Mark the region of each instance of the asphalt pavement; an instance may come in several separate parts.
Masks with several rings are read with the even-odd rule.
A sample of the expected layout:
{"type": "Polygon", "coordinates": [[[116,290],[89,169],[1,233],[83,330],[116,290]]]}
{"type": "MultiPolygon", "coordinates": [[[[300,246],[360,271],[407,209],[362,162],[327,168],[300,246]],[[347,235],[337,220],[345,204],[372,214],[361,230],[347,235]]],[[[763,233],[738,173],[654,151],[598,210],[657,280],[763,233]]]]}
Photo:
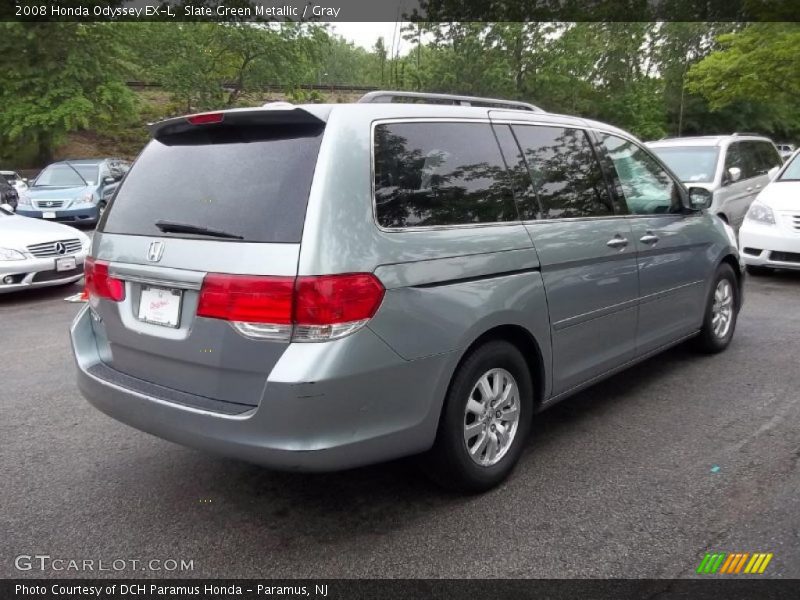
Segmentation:
{"type": "Polygon", "coordinates": [[[22,576],[363,577],[692,577],[706,551],[775,553],[764,576],[800,578],[800,272],[748,278],[745,304],[732,346],[723,355],[701,356],[682,345],[588,390],[539,415],[525,453],[512,477],[502,487],[480,496],[461,496],[442,491],[419,474],[412,459],[341,473],[318,475],[280,473],[175,445],[124,426],[93,409],[77,392],[67,330],[80,305],[63,302],[79,285],[0,297],[0,577],[22,576]],[[128,561],[120,571],[16,570],[15,557],[39,554],[66,560],[128,561]],[[144,570],[130,560],[192,561],[192,571],[144,570]]]}

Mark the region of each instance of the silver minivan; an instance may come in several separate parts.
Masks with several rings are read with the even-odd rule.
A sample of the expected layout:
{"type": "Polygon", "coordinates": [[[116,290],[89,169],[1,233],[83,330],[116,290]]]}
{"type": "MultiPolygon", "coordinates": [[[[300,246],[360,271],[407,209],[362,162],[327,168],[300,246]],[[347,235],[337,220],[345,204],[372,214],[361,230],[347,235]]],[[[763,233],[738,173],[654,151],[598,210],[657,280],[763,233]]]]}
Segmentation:
{"type": "Polygon", "coordinates": [[[284,103],[169,119],[151,126],[152,139],[133,165],[100,222],[85,269],[89,303],[72,324],[71,334],[81,391],[94,406],[121,422],[175,442],[285,470],[338,470],[416,454],[439,481],[463,490],[484,490],[504,480],[520,456],[536,413],[604,378],[691,337],[704,352],[719,352],[730,344],[742,298],[742,269],[732,229],[697,206],[709,200],[702,190],[689,190],[641,144],[626,132],[598,122],[547,113],[531,105],[500,100],[376,91],[353,104],[295,106],[284,103]]]}
{"type": "Polygon", "coordinates": [[[672,138],[647,143],[648,147],[679,176],[685,185],[705,189],[712,195],[708,210],[728,223],[738,231],[750,206],[760,192],[771,180],[783,164],[783,160],[774,144],[768,138],[754,134],[735,134],[730,135],[672,138]]]}

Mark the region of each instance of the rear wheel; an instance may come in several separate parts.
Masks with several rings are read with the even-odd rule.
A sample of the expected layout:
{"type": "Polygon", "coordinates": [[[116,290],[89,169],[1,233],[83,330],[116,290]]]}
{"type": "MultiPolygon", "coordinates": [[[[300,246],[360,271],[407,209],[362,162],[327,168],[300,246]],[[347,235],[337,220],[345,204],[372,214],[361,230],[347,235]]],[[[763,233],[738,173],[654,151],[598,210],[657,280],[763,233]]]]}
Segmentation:
{"type": "Polygon", "coordinates": [[[507,477],[520,457],[530,430],[533,407],[533,387],[527,363],[518,349],[509,342],[497,340],[489,342],[473,351],[461,365],[455,374],[445,402],[436,441],[432,450],[426,457],[428,470],[437,482],[454,489],[475,492],[487,490],[497,485],[507,477]]]}
{"type": "Polygon", "coordinates": [[[717,270],[713,284],[706,305],[706,311],[703,326],[697,340],[697,346],[702,352],[715,353],[725,350],[730,343],[734,333],[738,314],[738,288],[736,275],[730,265],[722,264],[717,270]]]}

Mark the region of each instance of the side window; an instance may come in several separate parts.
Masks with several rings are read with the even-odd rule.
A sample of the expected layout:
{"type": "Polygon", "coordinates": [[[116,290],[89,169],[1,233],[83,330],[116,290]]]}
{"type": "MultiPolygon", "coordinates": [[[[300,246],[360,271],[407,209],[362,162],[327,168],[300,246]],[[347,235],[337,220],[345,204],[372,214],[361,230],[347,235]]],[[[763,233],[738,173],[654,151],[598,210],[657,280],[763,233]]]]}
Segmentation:
{"type": "Polygon", "coordinates": [[[510,125],[506,124],[492,125],[500,146],[504,161],[507,166],[512,187],[517,204],[518,216],[523,220],[534,220],[539,218],[541,211],[530,174],[517,142],[512,132],[510,125]]]}
{"type": "Polygon", "coordinates": [[[682,206],[680,186],[673,180],[656,160],[636,144],[613,135],[600,133],[599,136],[614,165],[614,187],[623,197],[631,214],[647,215],[679,212],[682,206]]]}
{"type": "Polygon", "coordinates": [[[739,143],[743,167],[742,179],[749,179],[760,175],[763,171],[758,142],[748,141],[739,143]]]}
{"type": "Polygon", "coordinates": [[[733,143],[728,146],[725,157],[723,180],[729,180],[729,169],[733,168],[737,168],[741,170],[741,178],[745,178],[745,171],[744,158],[741,149],[741,143],[733,143]]]}
{"type": "Polygon", "coordinates": [[[508,177],[496,139],[489,123],[452,123],[410,122],[376,125],[374,142],[376,215],[380,226],[392,228],[514,221],[518,218],[508,177]]]}
{"type": "Polygon", "coordinates": [[[783,163],[782,159],[774,146],[767,142],[757,142],[757,150],[760,160],[761,169],[760,170],[762,174],[766,174],[772,169],[776,167],[780,167],[783,163]]]}
{"type": "Polygon", "coordinates": [[[583,130],[559,127],[515,125],[513,129],[520,146],[541,206],[542,218],[547,219],[614,215],[612,203],[602,171],[586,134],[583,130]]]}

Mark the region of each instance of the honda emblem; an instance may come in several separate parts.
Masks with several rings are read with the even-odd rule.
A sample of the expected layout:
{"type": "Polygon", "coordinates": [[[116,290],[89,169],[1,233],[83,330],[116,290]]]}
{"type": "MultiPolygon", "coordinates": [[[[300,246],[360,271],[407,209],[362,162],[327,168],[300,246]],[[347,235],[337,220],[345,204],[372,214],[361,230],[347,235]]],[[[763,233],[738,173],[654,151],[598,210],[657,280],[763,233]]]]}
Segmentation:
{"type": "Polygon", "coordinates": [[[151,262],[158,262],[162,257],[164,249],[164,243],[160,241],[152,241],[148,249],[147,255],[147,259],[151,262]]]}

